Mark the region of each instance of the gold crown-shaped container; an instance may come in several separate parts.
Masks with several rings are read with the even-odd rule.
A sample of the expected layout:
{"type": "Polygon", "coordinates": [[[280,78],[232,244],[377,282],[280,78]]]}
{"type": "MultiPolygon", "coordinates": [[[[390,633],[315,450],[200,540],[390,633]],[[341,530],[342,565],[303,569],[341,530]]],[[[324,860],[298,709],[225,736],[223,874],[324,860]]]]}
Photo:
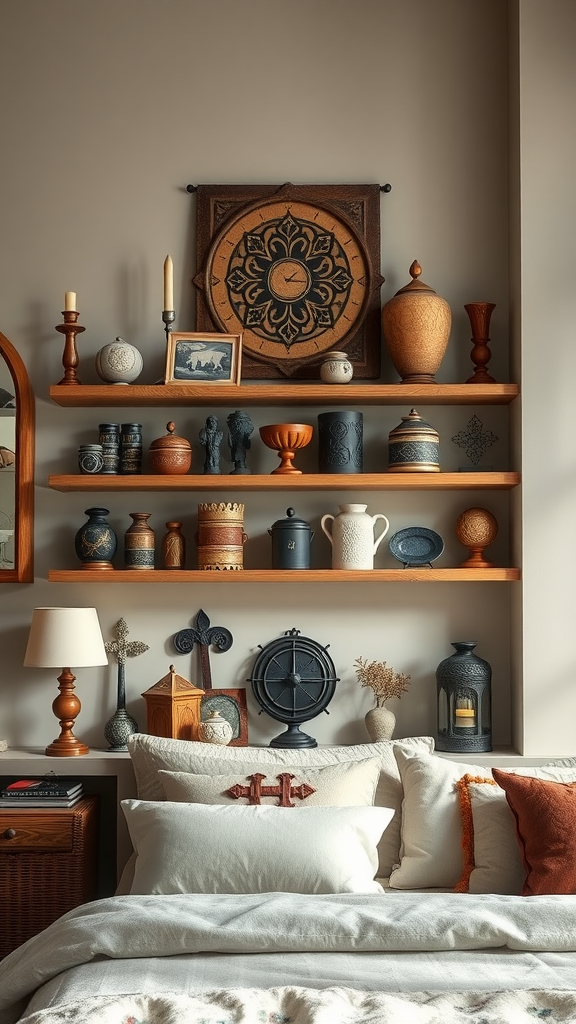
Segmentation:
{"type": "Polygon", "coordinates": [[[192,460],[192,449],[189,441],[175,434],[175,423],[171,420],[166,426],[168,434],[151,442],[149,449],[149,458],[150,468],[153,473],[181,475],[189,471],[192,460]]]}

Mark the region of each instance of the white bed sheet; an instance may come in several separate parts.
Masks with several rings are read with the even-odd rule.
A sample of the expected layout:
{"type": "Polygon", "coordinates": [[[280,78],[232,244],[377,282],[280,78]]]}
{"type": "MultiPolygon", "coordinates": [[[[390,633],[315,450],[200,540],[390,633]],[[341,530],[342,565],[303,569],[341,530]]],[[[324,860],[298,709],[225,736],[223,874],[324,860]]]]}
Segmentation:
{"type": "Polygon", "coordinates": [[[484,991],[544,989],[571,990],[576,988],[576,953],[526,953],[504,949],[478,951],[453,951],[422,953],[360,953],[204,954],[116,961],[102,960],[67,970],[41,987],[29,1002],[28,1013],[92,996],[144,993],[155,995],[176,992],[189,995],[200,989],[294,985],[315,989],[345,986],[367,991],[408,992],[484,991]]]}

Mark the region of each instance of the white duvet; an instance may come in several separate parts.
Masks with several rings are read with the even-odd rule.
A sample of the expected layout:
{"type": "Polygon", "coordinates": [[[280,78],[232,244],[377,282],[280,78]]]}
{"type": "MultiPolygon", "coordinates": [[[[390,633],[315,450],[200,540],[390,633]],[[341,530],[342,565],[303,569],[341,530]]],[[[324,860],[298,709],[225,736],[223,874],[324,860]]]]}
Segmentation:
{"type": "Polygon", "coordinates": [[[576,897],[558,896],[528,898],[445,893],[387,893],[383,896],[339,895],[298,896],[293,894],[134,896],[114,897],[89,904],[66,915],[0,962],[0,1024],[13,1024],[35,991],[51,980],[111,961],[118,963],[114,993],[85,991],[82,1004],[58,1000],[24,1018],[31,1024],[59,1024],[64,1021],[107,1021],[122,1024],[131,1017],[149,1024],[171,1024],[171,1020],[252,1022],[267,1020],[339,1024],[354,1021],[481,1021],[547,1020],[547,1024],[576,1021],[576,897]],[[279,986],[273,972],[253,990],[238,972],[240,964],[264,957],[281,972],[283,962],[304,952],[309,960],[339,961],[339,984],[321,989],[301,983],[279,986]],[[141,963],[192,964],[212,957],[217,964],[218,987],[199,986],[191,991],[171,973],[173,991],[161,997],[153,990],[127,988],[128,966],[141,963]],[[499,952],[500,960],[511,963],[489,1005],[479,980],[480,991],[453,995],[454,979],[444,965],[469,963],[472,985],[477,955],[471,951],[499,952]],[[408,1015],[405,996],[389,994],[399,983],[398,958],[402,953],[415,970],[419,961],[437,964],[437,973],[448,994],[441,1007],[434,1007],[435,995],[411,992],[408,1015]],[[381,992],[363,982],[364,967],[381,961],[381,992]],[[512,986],[526,990],[503,1010],[512,986]],[[517,964],[522,965],[523,983],[511,983],[517,964]],[[391,987],[386,966],[394,961],[396,983],[391,987]],[[266,1002],[266,1018],[259,1015],[254,999],[266,1002]],[[232,999],[239,1001],[233,1012],[224,1004],[232,999]],[[121,1006],[127,995],[141,1002],[121,1006]],[[547,970],[547,964],[561,964],[561,971],[547,970]],[[178,1005],[184,999],[197,1003],[197,1007],[178,1005]],[[341,1010],[334,1016],[335,999],[341,1000],[341,1010]],[[234,962],[234,972],[227,973],[227,960],[234,962]]]}

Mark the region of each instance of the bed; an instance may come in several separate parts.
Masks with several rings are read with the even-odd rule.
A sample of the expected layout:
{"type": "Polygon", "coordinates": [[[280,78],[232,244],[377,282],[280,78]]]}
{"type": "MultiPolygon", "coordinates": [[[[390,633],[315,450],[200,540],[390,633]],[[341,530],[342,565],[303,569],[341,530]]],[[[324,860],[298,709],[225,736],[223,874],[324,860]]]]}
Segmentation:
{"type": "Polygon", "coordinates": [[[576,796],[576,760],[567,759],[537,768],[502,772],[435,756],[431,737],[298,751],[216,746],[161,739],[139,734],[129,740],[138,796],[122,804],[135,852],[115,895],[75,909],[9,955],[0,965],[0,1024],[176,1024],[461,1024],[512,1024],[576,1022],[576,868],[573,857],[576,796]]]}

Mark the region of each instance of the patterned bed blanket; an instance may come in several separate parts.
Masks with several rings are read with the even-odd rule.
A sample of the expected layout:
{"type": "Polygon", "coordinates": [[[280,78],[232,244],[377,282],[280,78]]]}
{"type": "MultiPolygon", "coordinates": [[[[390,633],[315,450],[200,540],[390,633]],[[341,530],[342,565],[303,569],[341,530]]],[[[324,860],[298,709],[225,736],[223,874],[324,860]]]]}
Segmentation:
{"type": "MultiPolygon", "coordinates": [[[[106,958],[116,959],[176,956],[183,953],[335,952],[460,951],[505,948],[522,951],[576,952],[576,896],[515,897],[444,893],[387,893],[383,895],[297,895],[291,894],[122,896],[96,901],[70,912],[0,962],[0,1024],[13,1024],[24,1011],[30,996],[46,981],[75,966],[106,958]]],[[[458,995],[448,1017],[427,1016],[427,996],[419,1006],[411,994],[403,1009],[404,1016],[385,1016],[384,1004],[375,1011],[354,1008],[353,1000],[397,1000],[403,997],[386,994],[386,975],[384,961],[382,993],[362,995],[361,958],[350,957],[350,987],[329,990],[351,1008],[335,1015],[322,1004],[327,994],[318,990],[314,1012],[285,1003],[287,998],[309,998],[313,990],[259,989],[258,998],[266,1000],[270,992],[278,991],[277,1005],[267,1010],[226,1010],[231,990],[219,992],[217,1009],[176,1011],[145,997],[141,1007],[127,1008],[124,1018],[112,1009],[114,1024],[167,1024],[171,1022],[236,1022],[342,1024],[354,1021],[402,1024],[471,1020],[476,1024],[486,1024],[502,1020],[509,1024],[530,1019],[576,1022],[576,1002],[570,993],[532,993],[533,1001],[521,1007],[522,993],[514,994],[518,1007],[516,1016],[486,1016],[489,1010],[458,1009],[471,997],[458,995]],[[572,999],[570,1016],[561,1016],[566,1001],[572,999]]],[[[65,1019],[55,1007],[43,1015],[29,1015],[26,1024],[54,1024],[65,1019]]],[[[108,1021],[103,1004],[89,1020],[108,1021]]],[[[75,1010],[77,1022],[88,1009],[88,1004],[75,1010]]],[[[222,959],[222,986],[226,985],[224,955],[222,959]]],[[[428,996],[428,1009],[440,996],[428,996]]]]}
{"type": "Polygon", "coordinates": [[[234,989],[200,992],[195,995],[97,997],[39,1011],[23,1018],[26,1024],[536,1024],[539,1020],[551,1024],[573,1024],[576,1019],[576,992],[544,992],[536,990],[482,993],[419,993],[405,994],[368,993],[348,988],[319,990],[291,987],[278,987],[270,989],[234,989]]]}

